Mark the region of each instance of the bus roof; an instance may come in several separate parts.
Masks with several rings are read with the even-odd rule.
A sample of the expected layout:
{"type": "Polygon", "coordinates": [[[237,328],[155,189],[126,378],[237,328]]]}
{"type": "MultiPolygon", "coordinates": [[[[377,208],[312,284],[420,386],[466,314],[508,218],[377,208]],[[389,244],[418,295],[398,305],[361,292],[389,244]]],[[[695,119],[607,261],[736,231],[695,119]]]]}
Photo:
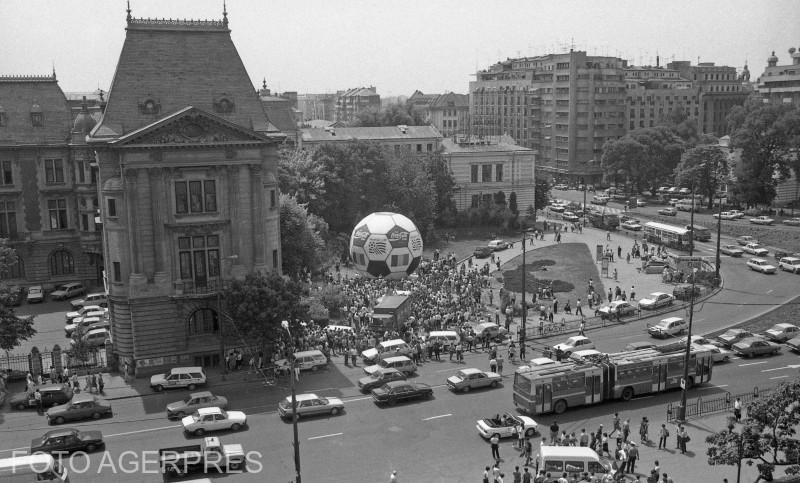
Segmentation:
{"type": "Polygon", "coordinates": [[[673,232],[673,233],[685,235],[689,233],[689,230],[676,226],[662,223],[654,222],[646,222],[644,226],[666,231],[673,232]]]}
{"type": "Polygon", "coordinates": [[[565,459],[574,458],[590,458],[600,460],[599,456],[595,451],[588,447],[572,446],[551,446],[541,446],[539,450],[540,454],[543,459],[554,458],[561,458],[565,459]]]}

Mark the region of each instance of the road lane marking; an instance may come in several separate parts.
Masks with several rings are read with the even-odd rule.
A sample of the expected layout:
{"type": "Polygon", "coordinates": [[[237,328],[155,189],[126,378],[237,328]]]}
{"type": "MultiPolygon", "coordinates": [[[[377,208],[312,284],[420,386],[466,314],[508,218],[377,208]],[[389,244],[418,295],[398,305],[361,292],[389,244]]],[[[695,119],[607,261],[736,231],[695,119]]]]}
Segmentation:
{"type": "Polygon", "coordinates": [[[351,399],[343,400],[343,403],[346,403],[359,401],[371,399],[373,398],[370,396],[365,396],[367,397],[362,397],[351,399]]]}
{"type": "Polygon", "coordinates": [[[699,387],[698,390],[702,390],[719,389],[723,388],[728,386],[728,384],[723,384],[725,385],[707,386],[699,387]]]}
{"type": "Polygon", "coordinates": [[[739,367],[743,367],[748,366],[762,364],[768,363],[768,361],[763,361],[759,362],[756,362],[743,364],[739,364],[739,367]]]}
{"type": "Polygon", "coordinates": [[[771,294],[773,291],[773,289],[771,289],[767,291],[766,294],[771,294]]]}
{"type": "Polygon", "coordinates": [[[106,435],[106,437],[116,437],[151,432],[169,429],[180,428],[183,426],[181,425],[172,425],[170,426],[166,426],[154,428],[139,430],[120,433],[106,435]]]}
{"type": "Polygon", "coordinates": [[[768,370],[763,370],[760,372],[770,372],[779,370],[790,369],[795,369],[800,368],[800,365],[787,365],[787,366],[775,368],[767,369],[768,370]]]}
{"type": "Polygon", "coordinates": [[[4,449],[0,450],[0,453],[12,452],[11,453],[19,451],[27,451],[31,448],[27,447],[19,447],[21,448],[4,449]]]}
{"type": "Polygon", "coordinates": [[[448,413],[449,414],[440,415],[422,419],[422,421],[428,421],[441,418],[452,416],[452,414],[448,413]]]}
{"type": "Polygon", "coordinates": [[[308,440],[315,440],[320,439],[337,436],[343,435],[342,431],[338,433],[334,433],[326,435],[311,437],[308,438],[308,440]]]}
{"type": "Polygon", "coordinates": [[[778,376],[768,378],[771,380],[785,378],[790,377],[787,375],[781,375],[783,376],[778,376]]]}

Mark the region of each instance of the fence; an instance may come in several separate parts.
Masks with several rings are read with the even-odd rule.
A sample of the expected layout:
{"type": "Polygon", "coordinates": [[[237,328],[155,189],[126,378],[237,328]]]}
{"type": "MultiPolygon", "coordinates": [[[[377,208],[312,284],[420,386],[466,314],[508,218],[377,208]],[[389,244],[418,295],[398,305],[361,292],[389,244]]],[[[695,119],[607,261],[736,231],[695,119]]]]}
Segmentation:
{"type": "Polygon", "coordinates": [[[13,354],[7,353],[0,355],[0,369],[10,381],[24,379],[28,373],[35,377],[39,375],[48,376],[52,370],[59,374],[66,368],[73,370],[105,368],[108,363],[106,346],[87,351],[86,360],[80,360],[72,356],[68,351],[63,350],[57,345],[48,351],[41,351],[36,347],[32,348],[29,354],[13,354]]]}
{"type": "MultiPolygon", "coordinates": [[[[728,392],[724,392],[722,395],[710,398],[704,398],[700,395],[693,401],[687,401],[685,419],[700,417],[709,414],[725,411],[732,411],[735,399],[739,397],[743,406],[758,399],[759,397],[771,394],[776,389],[772,387],[760,390],[758,387],[754,387],[753,391],[733,396],[728,392]]],[[[674,422],[677,420],[677,408],[671,402],[667,407],[667,421],[674,422]]]]}

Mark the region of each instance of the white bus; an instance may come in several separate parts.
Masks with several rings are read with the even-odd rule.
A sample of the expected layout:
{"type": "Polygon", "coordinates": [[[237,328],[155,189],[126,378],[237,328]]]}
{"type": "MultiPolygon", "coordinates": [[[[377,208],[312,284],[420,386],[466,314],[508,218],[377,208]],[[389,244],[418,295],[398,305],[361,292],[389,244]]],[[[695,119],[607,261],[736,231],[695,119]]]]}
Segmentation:
{"type": "Polygon", "coordinates": [[[49,454],[38,453],[33,455],[22,456],[0,459],[0,482],[5,483],[26,483],[43,481],[69,483],[68,470],[64,467],[49,454]]]}

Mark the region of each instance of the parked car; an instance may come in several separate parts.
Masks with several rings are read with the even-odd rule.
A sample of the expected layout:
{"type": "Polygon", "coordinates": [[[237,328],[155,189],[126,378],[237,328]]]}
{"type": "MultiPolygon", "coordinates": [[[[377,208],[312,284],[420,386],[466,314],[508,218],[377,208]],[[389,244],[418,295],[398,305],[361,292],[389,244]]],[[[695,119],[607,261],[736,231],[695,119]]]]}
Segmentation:
{"type": "Polygon", "coordinates": [[[637,308],[633,306],[630,302],[618,300],[619,301],[613,301],[606,305],[599,308],[598,311],[601,317],[607,319],[618,316],[622,317],[633,314],[637,312],[637,308]]]}
{"type": "Polygon", "coordinates": [[[593,349],[595,346],[591,340],[584,336],[571,336],[564,342],[553,346],[553,351],[558,351],[559,349],[568,357],[573,352],[579,350],[593,349]]]}
{"type": "Polygon", "coordinates": [[[108,416],[112,415],[112,408],[109,402],[95,395],[88,393],[80,393],[73,396],[69,402],[64,404],[55,406],[47,410],[46,415],[49,424],[62,424],[67,421],[72,421],[88,419],[99,419],[104,416],[108,416]]]}
{"type": "Polygon", "coordinates": [[[580,219],[577,215],[570,211],[566,211],[561,215],[561,219],[568,222],[576,222],[580,220],[580,219]]]}
{"type": "Polygon", "coordinates": [[[731,209],[733,210],[729,210],[729,214],[730,213],[737,219],[739,219],[744,218],[745,214],[745,213],[739,210],[731,209]]]}
{"type": "Polygon", "coordinates": [[[757,216],[759,217],[751,218],[750,217],[749,222],[754,224],[763,225],[771,225],[774,223],[774,219],[770,218],[766,216],[757,216]]]}
{"type": "Polygon", "coordinates": [[[485,246],[479,246],[474,249],[473,254],[476,258],[487,258],[491,256],[494,251],[491,247],[485,246]]]}
{"type": "Polygon", "coordinates": [[[800,352],[800,336],[798,336],[793,338],[786,342],[786,345],[792,350],[796,352],[800,352]]]}
{"type": "Polygon", "coordinates": [[[628,220],[620,224],[620,226],[624,229],[634,231],[641,231],[642,229],[642,225],[636,220],[628,220]]]}
{"type": "Polygon", "coordinates": [[[562,213],[566,210],[566,206],[559,204],[554,204],[548,207],[549,211],[553,212],[562,213]]]}
{"type": "Polygon", "coordinates": [[[728,348],[737,342],[744,339],[755,336],[752,332],[744,329],[730,329],[717,337],[717,341],[724,347],[728,348]]]}
{"type": "Polygon", "coordinates": [[[783,223],[787,225],[794,226],[800,226],[800,217],[794,217],[787,219],[783,220],[783,223]]]}
{"type": "Polygon", "coordinates": [[[685,320],[679,317],[668,317],[670,318],[663,319],[656,324],[648,327],[648,332],[652,337],[663,338],[678,335],[688,330],[688,325],[685,320]]]}
{"type": "Polygon", "coordinates": [[[782,270],[791,272],[796,274],[800,273],[800,258],[794,257],[784,257],[779,260],[779,266],[782,270]]]}
{"type": "Polygon", "coordinates": [[[485,439],[489,439],[495,436],[501,438],[517,436],[517,428],[522,427],[525,435],[530,438],[534,436],[537,431],[538,423],[530,417],[510,413],[506,413],[501,416],[497,415],[496,417],[483,419],[477,421],[476,428],[481,436],[485,439]]]}
{"type": "Polygon", "coordinates": [[[644,273],[649,274],[660,274],[664,272],[664,268],[668,266],[667,261],[655,259],[647,260],[647,262],[644,269],[644,273]]]}
{"type": "MultiPolygon", "coordinates": [[[[110,332],[107,328],[100,327],[96,328],[87,328],[87,331],[81,335],[82,341],[89,347],[102,347],[110,337],[110,332]]],[[[75,338],[70,339],[70,345],[74,346],[75,342],[75,338]]],[[[81,331],[77,331],[72,335],[74,335],[81,331]]]]}
{"type": "Polygon", "coordinates": [[[742,235],[744,236],[741,236],[736,239],[738,244],[742,246],[745,246],[751,243],[758,243],[756,239],[752,236],[746,235],[742,235]]]}
{"type": "MultiPolygon", "coordinates": [[[[81,329],[84,335],[93,329],[89,328],[101,328],[110,329],[110,324],[104,312],[90,312],[85,316],[76,318],[72,320],[70,324],[65,325],[65,337],[70,338],[74,336],[77,330],[81,329]]],[[[95,337],[99,338],[101,336],[97,335],[95,337]]],[[[104,340],[99,342],[104,344],[104,340]]]]}
{"type": "Polygon", "coordinates": [[[446,383],[449,389],[456,391],[467,392],[474,388],[489,387],[497,387],[502,380],[501,375],[497,373],[485,371],[475,368],[468,368],[460,370],[454,375],[447,378],[446,383]]]}
{"type": "Polygon", "coordinates": [[[86,293],[86,289],[83,284],[75,282],[69,283],[58,286],[50,295],[51,300],[64,300],[76,297],[80,295],[84,295],[86,293]]]}
{"type": "Polygon", "coordinates": [[[103,307],[107,307],[108,303],[107,298],[107,294],[104,292],[95,293],[89,294],[82,298],[70,301],[70,303],[74,309],[78,309],[86,305],[94,305],[103,307]]]}
{"type": "Polygon", "coordinates": [[[553,186],[553,189],[558,190],[567,190],[568,188],[568,186],[564,184],[557,184],[553,186]]]}
{"type": "Polygon", "coordinates": [[[747,253],[761,257],[768,255],[769,251],[757,243],[749,243],[744,246],[743,250],[747,253]]]}
{"type": "Polygon", "coordinates": [[[744,251],[740,249],[737,245],[728,244],[720,247],[720,253],[733,257],[740,257],[744,255],[744,251]]]}
{"type": "MultiPolygon", "coordinates": [[[[301,394],[296,396],[296,411],[297,418],[322,414],[328,414],[334,416],[343,411],[344,405],[341,399],[333,397],[321,397],[311,393],[301,394]]],[[[291,400],[291,395],[279,402],[278,411],[281,418],[287,419],[291,419],[293,414],[291,400]]]]}
{"type": "Polygon", "coordinates": [[[28,303],[39,303],[44,301],[44,291],[41,285],[35,285],[37,286],[32,286],[28,288],[27,294],[26,298],[28,303]]]}
{"type": "Polygon", "coordinates": [[[150,381],[150,387],[157,391],[161,391],[165,389],[182,388],[186,388],[192,391],[199,385],[206,385],[207,377],[202,367],[175,367],[164,373],[151,376],[150,381]]]}
{"type": "Polygon", "coordinates": [[[493,250],[496,251],[500,251],[505,249],[509,247],[508,243],[503,240],[499,239],[497,239],[489,242],[487,246],[493,250]]]}
{"type": "Polygon", "coordinates": [[[185,432],[197,436],[201,436],[207,432],[211,431],[228,430],[238,431],[247,425],[247,418],[244,412],[238,411],[227,411],[223,409],[215,407],[201,408],[191,415],[183,418],[181,422],[185,432]]]}
{"type": "Polygon", "coordinates": [[[67,323],[71,323],[74,319],[86,316],[93,316],[88,314],[93,312],[95,317],[98,314],[105,314],[105,309],[97,305],[85,305],[76,311],[68,312],[65,317],[67,323]]]}
{"type": "Polygon", "coordinates": [[[712,344],[693,344],[693,346],[701,350],[707,351],[712,354],[712,359],[714,363],[726,362],[730,361],[732,354],[730,350],[723,348],[717,346],[712,344]]]}
{"type": "Polygon", "coordinates": [[[760,355],[774,355],[780,353],[780,345],[760,338],[750,337],[752,338],[746,338],[732,345],[732,349],[735,354],[744,357],[748,357],[760,355]]]}
{"type": "Polygon", "coordinates": [[[209,391],[203,391],[201,392],[191,393],[182,400],[170,403],[166,407],[166,413],[168,419],[176,418],[181,419],[186,416],[192,414],[200,408],[213,407],[217,407],[223,409],[227,409],[228,401],[226,397],[213,394],[209,391]]]}
{"type": "MultiPolygon", "coordinates": [[[[42,400],[42,404],[44,408],[66,403],[72,398],[73,394],[72,390],[68,384],[48,384],[39,387],[42,400]]],[[[9,399],[10,407],[20,410],[35,408],[37,405],[33,390],[16,394],[9,399]]]]}
{"type": "Polygon", "coordinates": [[[47,432],[42,436],[32,440],[30,450],[30,454],[45,453],[54,455],[72,453],[79,451],[90,453],[95,451],[104,447],[105,443],[101,432],[96,430],[84,431],[71,428],[61,428],[63,429],[54,430],[47,432]]]}
{"type": "Polygon", "coordinates": [[[386,369],[381,369],[374,372],[370,375],[359,379],[358,384],[360,390],[364,393],[368,393],[373,389],[392,381],[403,381],[407,379],[405,373],[393,368],[384,368],[386,369]]]}
{"type": "Polygon", "coordinates": [[[747,266],[753,270],[766,274],[774,274],[777,272],[777,268],[769,263],[767,260],[760,258],[750,258],[746,263],[747,266]]]}
{"type": "Polygon", "coordinates": [[[372,390],[371,395],[376,404],[385,404],[391,406],[395,405],[398,401],[402,401],[421,398],[425,399],[429,399],[433,397],[433,390],[429,385],[422,383],[416,383],[405,381],[393,381],[372,390]]]}
{"type": "Polygon", "coordinates": [[[368,376],[376,372],[384,369],[393,368],[398,370],[409,376],[417,371],[417,366],[408,356],[394,356],[390,357],[380,357],[376,364],[364,367],[364,371],[368,376]]]}
{"type": "Polygon", "coordinates": [[[17,285],[10,285],[7,292],[3,294],[2,303],[7,306],[17,306],[21,305],[26,296],[26,292],[24,287],[17,285]]]}
{"type": "Polygon", "coordinates": [[[633,342],[626,345],[625,348],[626,351],[631,351],[655,348],[656,344],[651,342],[643,341],[633,342]]]}
{"type": "Polygon", "coordinates": [[[474,330],[476,340],[481,341],[487,338],[495,341],[499,341],[507,337],[508,331],[503,327],[491,322],[484,322],[476,325],[474,330]]]}
{"type": "Polygon", "coordinates": [[[723,211],[725,212],[717,213],[713,214],[713,217],[718,219],[727,220],[735,220],[736,216],[730,212],[728,211],[723,211]]]}
{"type": "Polygon", "coordinates": [[[800,336],[800,327],[790,323],[779,323],[774,325],[769,329],[765,331],[766,337],[773,342],[782,343],[794,338],[800,336]]]}
{"type": "Polygon", "coordinates": [[[639,300],[638,305],[640,308],[650,310],[672,305],[674,301],[674,297],[669,294],[661,292],[652,293],[647,297],[639,300]]]}

